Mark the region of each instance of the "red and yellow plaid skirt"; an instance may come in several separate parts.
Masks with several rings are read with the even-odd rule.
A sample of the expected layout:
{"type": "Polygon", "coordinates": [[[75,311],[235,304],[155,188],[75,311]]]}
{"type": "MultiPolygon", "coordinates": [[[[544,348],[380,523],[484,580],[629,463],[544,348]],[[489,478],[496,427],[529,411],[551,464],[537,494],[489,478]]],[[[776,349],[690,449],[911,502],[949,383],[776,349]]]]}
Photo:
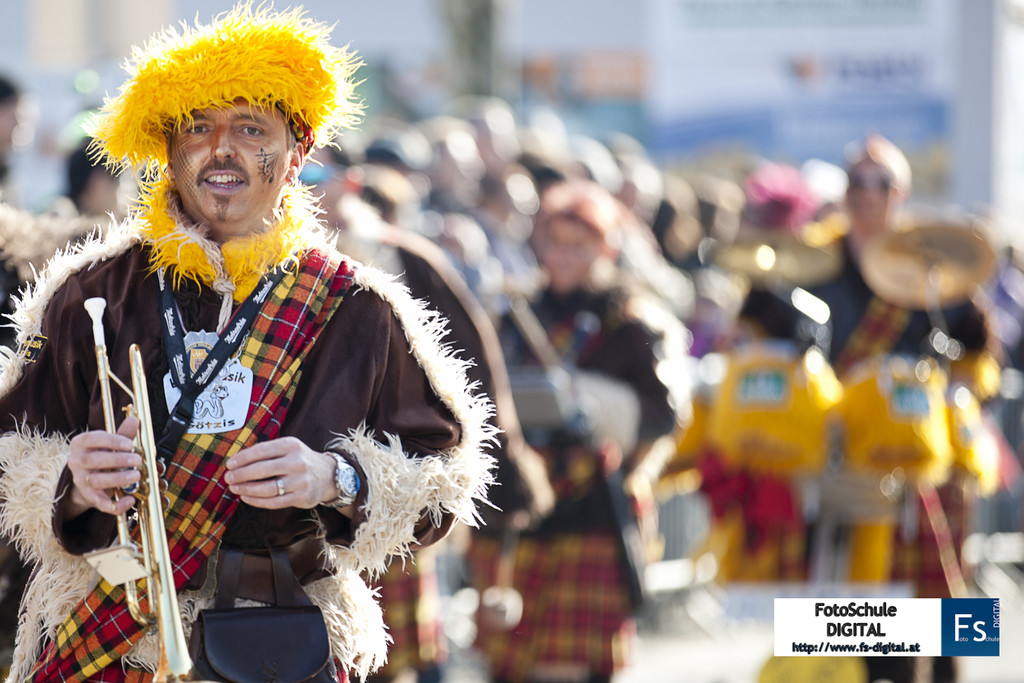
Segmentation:
{"type": "MultiPolygon", "coordinates": [[[[606,675],[629,665],[636,641],[636,630],[620,558],[619,541],[609,530],[574,534],[560,534],[542,538],[523,537],[517,543],[513,585],[523,596],[523,616],[517,627],[508,631],[490,629],[478,620],[477,648],[485,655],[494,676],[524,681],[537,665],[566,664],[585,666],[593,673],[606,675]]],[[[494,583],[501,550],[501,540],[475,535],[467,552],[466,561],[476,588],[481,592],[494,583]]]]}
{"type": "Polygon", "coordinates": [[[409,668],[420,670],[445,661],[447,654],[440,608],[440,593],[436,568],[436,555],[431,549],[416,553],[415,562],[407,561],[404,566],[400,561],[392,563],[387,572],[376,581],[369,582],[370,587],[379,589],[384,619],[393,641],[389,647],[387,664],[376,673],[385,676],[396,675],[409,668]]]}

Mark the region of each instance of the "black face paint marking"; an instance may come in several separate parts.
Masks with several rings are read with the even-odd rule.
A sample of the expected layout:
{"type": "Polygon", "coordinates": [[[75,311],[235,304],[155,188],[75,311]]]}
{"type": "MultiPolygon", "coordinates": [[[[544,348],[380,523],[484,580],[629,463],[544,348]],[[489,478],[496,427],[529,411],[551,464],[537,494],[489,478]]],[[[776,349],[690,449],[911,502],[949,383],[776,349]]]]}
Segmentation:
{"type": "Polygon", "coordinates": [[[259,169],[262,177],[266,183],[271,184],[274,180],[274,171],[276,167],[279,156],[278,152],[272,153],[268,153],[261,148],[257,156],[259,161],[259,169]]]}

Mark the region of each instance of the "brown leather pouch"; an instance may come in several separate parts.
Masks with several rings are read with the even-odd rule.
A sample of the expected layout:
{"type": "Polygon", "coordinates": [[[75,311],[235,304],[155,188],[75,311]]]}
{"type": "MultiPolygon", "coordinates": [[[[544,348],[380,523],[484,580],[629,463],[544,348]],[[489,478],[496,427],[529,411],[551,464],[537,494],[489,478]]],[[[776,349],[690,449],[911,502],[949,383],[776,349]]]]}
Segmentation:
{"type": "Polygon", "coordinates": [[[329,641],[323,616],[319,608],[311,604],[297,604],[297,586],[289,565],[286,550],[271,550],[277,605],[268,607],[232,608],[237,593],[243,553],[224,549],[218,563],[218,584],[216,606],[212,609],[202,610],[193,626],[189,646],[195,680],[241,683],[260,681],[276,683],[333,683],[329,641]]]}

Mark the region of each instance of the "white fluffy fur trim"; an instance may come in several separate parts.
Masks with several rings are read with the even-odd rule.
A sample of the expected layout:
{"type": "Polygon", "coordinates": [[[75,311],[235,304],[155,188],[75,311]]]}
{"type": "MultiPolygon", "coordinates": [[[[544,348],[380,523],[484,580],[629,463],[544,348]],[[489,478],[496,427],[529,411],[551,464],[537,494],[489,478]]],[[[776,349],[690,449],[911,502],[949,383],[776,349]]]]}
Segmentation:
{"type": "Polygon", "coordinates": [[[0,510],[0,532],[14,540],[23,557],[40,565],[41,570],[29,585],[22,600],[19,618],[19,636],[15,649],[11,680],[22,680],[39,656],[45,639],[53,636],[65,617],[96,581],[96,574],[83,559],[65,552],[54,537],[51,526],[53,501],[57,482],[68,457],[68,441],[61,436],[45,437],[32,433],[12,432],[0,437],[0,499],[5,501],[0,510]]]}
{"type": "Polygon", "coordinates": [[[45,436],[35,433],[20,431],[7,433],[0,437],[0,496],[4,503],[0,509],[0,529],[8,538],[13,538],[22,557],[34,562],[53,556],[60,548],[53,534],[51,523],[56,485],[69,453],[69,441],[61,436],[45,436]]]}
{"type": "Polygon", "coordinates": [[[437,521],[445,513],[451,513],[461,522],[474,526],[478,525],[477,503],[486,503],[486,489],[493,481],[494,460],[486,450],[495,437],[495,428],[487,421],[494,407],[486,396],[473,394],[465,374],[467,363],[441,342],[447,331],[443,319],[411,296],[405,287],[380,270],[357,264],[354,274],[356,284],[378,294],[391,305],[403,327],[412,353],[425,372],[434,390],[452,412],[462,428],[461,442],[453,448],[433,457],[411,458],[404,453],[399,437],[389,434],[373,434],[364,425],[335,440],[331,446],[348,452],[357,459],[367,478],[367,498],[363,511],[367,519],[357,528],[352,545],[346,549],[330,549],[337,566],[366,572],[373,576],[383,573],[392,557],[408,557],[415,542],[414,526],[425,512],[437,521]]]}
{"type": "Polygon", "coordinates": [[[340,660],[349,673],[355,673],[362,680],[385,663],[388,644],[392,641],[387,634],[377,596],[356,572],[343,570],[335,575],[307,585],[305,589],[312,602],[322,609],[332,644],[332,655],[340,660]]]}
{"type": "Polygon", "coordinates": [[[39,333],[47,305],[56,291],[75,273],[87,268],[95,262],[111,258],[122,253],[131,245],[141,241],[140,232],[130,220],[112,228],[102,237],[94,234],[75,245],[56,252],[33,284],[27,286],[16,299],[17,308],[10,318],[16,331],[16,342],[14,350],[0,346],[0,396],[9,392],[21,376],[25,361],[16,351],[25,340],[39,333]]]}
{"type": "MultiPolygon", "coordinates": [[[[82,558],[68,554],[59,545],[51,531],[52,508],[57,481],[68,457],[68,441],[60,435],[47,437],[25,431],[5,433],[0,438],[0,499],[5,501],[0,510],[0,530],[14,541],[19,551],[25,558],[38,564],[38,569],[22,600],[19,617],[19,635],[15,649],[10,680],[22,680],[28,673],[41,652],[43,641],[52,637],[66,616],[95,583],[97,575],[82,558]]],[[[88,267],[94,262],[118,255],[139,239],[136,227],[128,222],[111,228],[103,239],[95,234],[76,245],[55,253],[33,285],[27,286],[20,295],[17,308],[11,319],[16,331],[17,347],[30,337],[39,333],[46,307],[53,295],[72,274],[88,267]]],[[[22,375],[25,359],[14,350],[3,348],[0,352],[0,395],[10,392],[22,375]]]]}

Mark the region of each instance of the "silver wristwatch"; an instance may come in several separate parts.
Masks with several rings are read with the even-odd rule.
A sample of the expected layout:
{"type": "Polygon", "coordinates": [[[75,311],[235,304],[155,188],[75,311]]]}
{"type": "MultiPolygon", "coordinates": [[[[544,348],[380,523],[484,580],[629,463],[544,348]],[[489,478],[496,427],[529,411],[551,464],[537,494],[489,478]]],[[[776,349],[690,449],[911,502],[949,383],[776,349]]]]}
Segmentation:
{"type": "Polygon", "coordinates": [[[356,469],[351,465],[338,453],[327,451],[327,454],[332,456],[335,461],[334,481],[338,492],[338,497],[322,504],[328,507],[339,508],[351,505],[355,500],[360,488],[360,481],[356,469]]]}

